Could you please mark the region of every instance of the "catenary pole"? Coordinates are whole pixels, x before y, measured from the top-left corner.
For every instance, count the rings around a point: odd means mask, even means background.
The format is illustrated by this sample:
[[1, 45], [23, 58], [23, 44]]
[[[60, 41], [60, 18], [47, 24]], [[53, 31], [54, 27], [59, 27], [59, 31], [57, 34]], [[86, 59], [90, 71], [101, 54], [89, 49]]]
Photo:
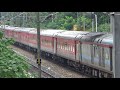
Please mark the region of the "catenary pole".
[[36, 12], [37, 20], [37, 44], [38, 48], [37, 52], [38, 56], [37, 58], [37, 62], [39, 70], [39, 78], [41, 78], [41, 60], [40, 53], [41, 55], [40, 48], [40, 17], [39, 12]]

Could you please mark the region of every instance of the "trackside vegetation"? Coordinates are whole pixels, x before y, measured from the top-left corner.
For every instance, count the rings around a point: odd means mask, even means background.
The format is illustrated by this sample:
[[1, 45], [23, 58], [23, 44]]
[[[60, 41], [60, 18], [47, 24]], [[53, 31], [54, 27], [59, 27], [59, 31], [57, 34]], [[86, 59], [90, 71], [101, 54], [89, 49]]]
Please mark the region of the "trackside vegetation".
[[13, 51], [12, 50], [9, 46], [14, 43], [14, 40], [10, 39], [3, 38], [3, 32], [0, 31], [0, 78], [30, 78], [35, 76], [31, 74], [28, 72], [28, 71], [30, 67], [27, 63], [26, 61], [25, 63], [25, 58], [21, 56], [18, 55]]

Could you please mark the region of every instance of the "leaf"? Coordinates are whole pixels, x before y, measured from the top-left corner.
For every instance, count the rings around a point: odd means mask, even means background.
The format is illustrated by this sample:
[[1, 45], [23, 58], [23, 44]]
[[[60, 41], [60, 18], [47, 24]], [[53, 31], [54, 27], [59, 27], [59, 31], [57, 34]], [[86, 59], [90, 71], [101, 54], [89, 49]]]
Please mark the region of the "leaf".
[[4, 72], [7, 72], [9, 70], [7, 69], [3, 69]]

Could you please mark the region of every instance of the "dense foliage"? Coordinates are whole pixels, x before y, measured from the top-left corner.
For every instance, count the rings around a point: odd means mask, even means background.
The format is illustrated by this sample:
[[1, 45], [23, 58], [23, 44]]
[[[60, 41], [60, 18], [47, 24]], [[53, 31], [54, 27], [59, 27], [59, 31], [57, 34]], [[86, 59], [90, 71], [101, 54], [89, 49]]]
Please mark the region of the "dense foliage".
[[[95, 27], [95, 16], [89, 13], [89, 14], [85, 12], [58, 12], [58, 13], [48, 18], [42, 23], [41, 24], [41, 28], [45, 28], [60, 29], [73, 30], [73, 26], [78, 24], [79, 30], [92, 31], [92, 19], [94, 19], [94, 29]], [[6, 21], [6, 24], [17, 26], [34, 27], [36, 27], [36, 13], [34, 12], [26, 12], [26, 14], [20, 16], [10, 21]], [[97, 14], [98, 31], [104, 32], [108, 31], [109, 33], [110, 29], [108, 26], [110, 26], [110, 19], [109, 15], [105, 14], [101, 12], [95, 12], [96, 16]], [[40, 16], [41, 16], [40, 20], [42, 21], [44, 18], [52, 13], [57, 13], [55, 12], [40, 12]], [[18, 14], [22, 12], [9, 12], [8, 14], [4, 12], [4, 13], [6, 16], [6, 18], [10, 18], [10, 17], [18, 15]]]
[[14, 43], [15, 42], [11, 39], [2, 38], [3, 36], [3, 34], [0, 30], [0, 78], [28, 78], [33, 77], [35, 76], [27, 72], [30, 67], [25, 61], [25, 58], [18, 55], [14, 52], [13, 52], [11, 48], [9, 48], [10, 45]]

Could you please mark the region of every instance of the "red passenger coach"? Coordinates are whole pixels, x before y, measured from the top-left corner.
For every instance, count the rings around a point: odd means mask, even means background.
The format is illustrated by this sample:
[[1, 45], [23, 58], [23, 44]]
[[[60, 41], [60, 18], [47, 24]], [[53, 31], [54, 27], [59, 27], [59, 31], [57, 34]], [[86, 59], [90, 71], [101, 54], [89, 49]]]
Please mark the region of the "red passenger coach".
[[29, 38], [28, 43], [30, 47], [37, 48], [37, 30], [34, 28], [30, 30], [28, 38]]
[[9, 27], [5, 27], [5, 31], [4, 31], [6, 39], [7, 38], [14, 38], [14, 30], [19, 27], [13, 27], [7, 26]]
[[51, 29], [47, 30], [43, 30], [41, 33], [41, 50], [48, 52], [53, 54], [55, 50], [54, 45], [56, 45], [56, 42], [54, 40], [54, 36], [58, 34], [56, 33], [59, 33], [63, 31], [64, 30], [58, 30]]
[[76, 41], [72, 40], [67, 39], [69, 40], [62, 38], [57, 38], [57, 50], [63, 53], [64, 56], [65, 53], [69, 53], [71, 55], [75, 54], [75, 42]]
[[19, 28], [15, 28], [13, 32], [13, 37], [16, 42], [20, 42], [21, 38], [20, 37], [20, 33], [21, 29]]
[[79, 43], [76, 39], [76, 38], [80, 33], [81, 35], [81, 31], [65, 31], [67, 32], [63, 32], [59, 34], [58, 34], [56, 38], [57, 38], [57, 55], [68, 59], [71, 60], [75, 61], [76, 59], [76, 55], [77, 49], [76, 51], [77, 47], [76, 49], [76, 44]]
[[53, 52], [53, 37], [47, 36], [42, 36], [41, 34], [41, 47], [46, 49], [47, 51], [47, 49], [51, 52]]
[[28, 41], [29, 29], [23, 28], [17, 28], [16, 30], [15, 28], [14, 34], [14, 38], [16, 41], [26, 45], [28, 44]]

